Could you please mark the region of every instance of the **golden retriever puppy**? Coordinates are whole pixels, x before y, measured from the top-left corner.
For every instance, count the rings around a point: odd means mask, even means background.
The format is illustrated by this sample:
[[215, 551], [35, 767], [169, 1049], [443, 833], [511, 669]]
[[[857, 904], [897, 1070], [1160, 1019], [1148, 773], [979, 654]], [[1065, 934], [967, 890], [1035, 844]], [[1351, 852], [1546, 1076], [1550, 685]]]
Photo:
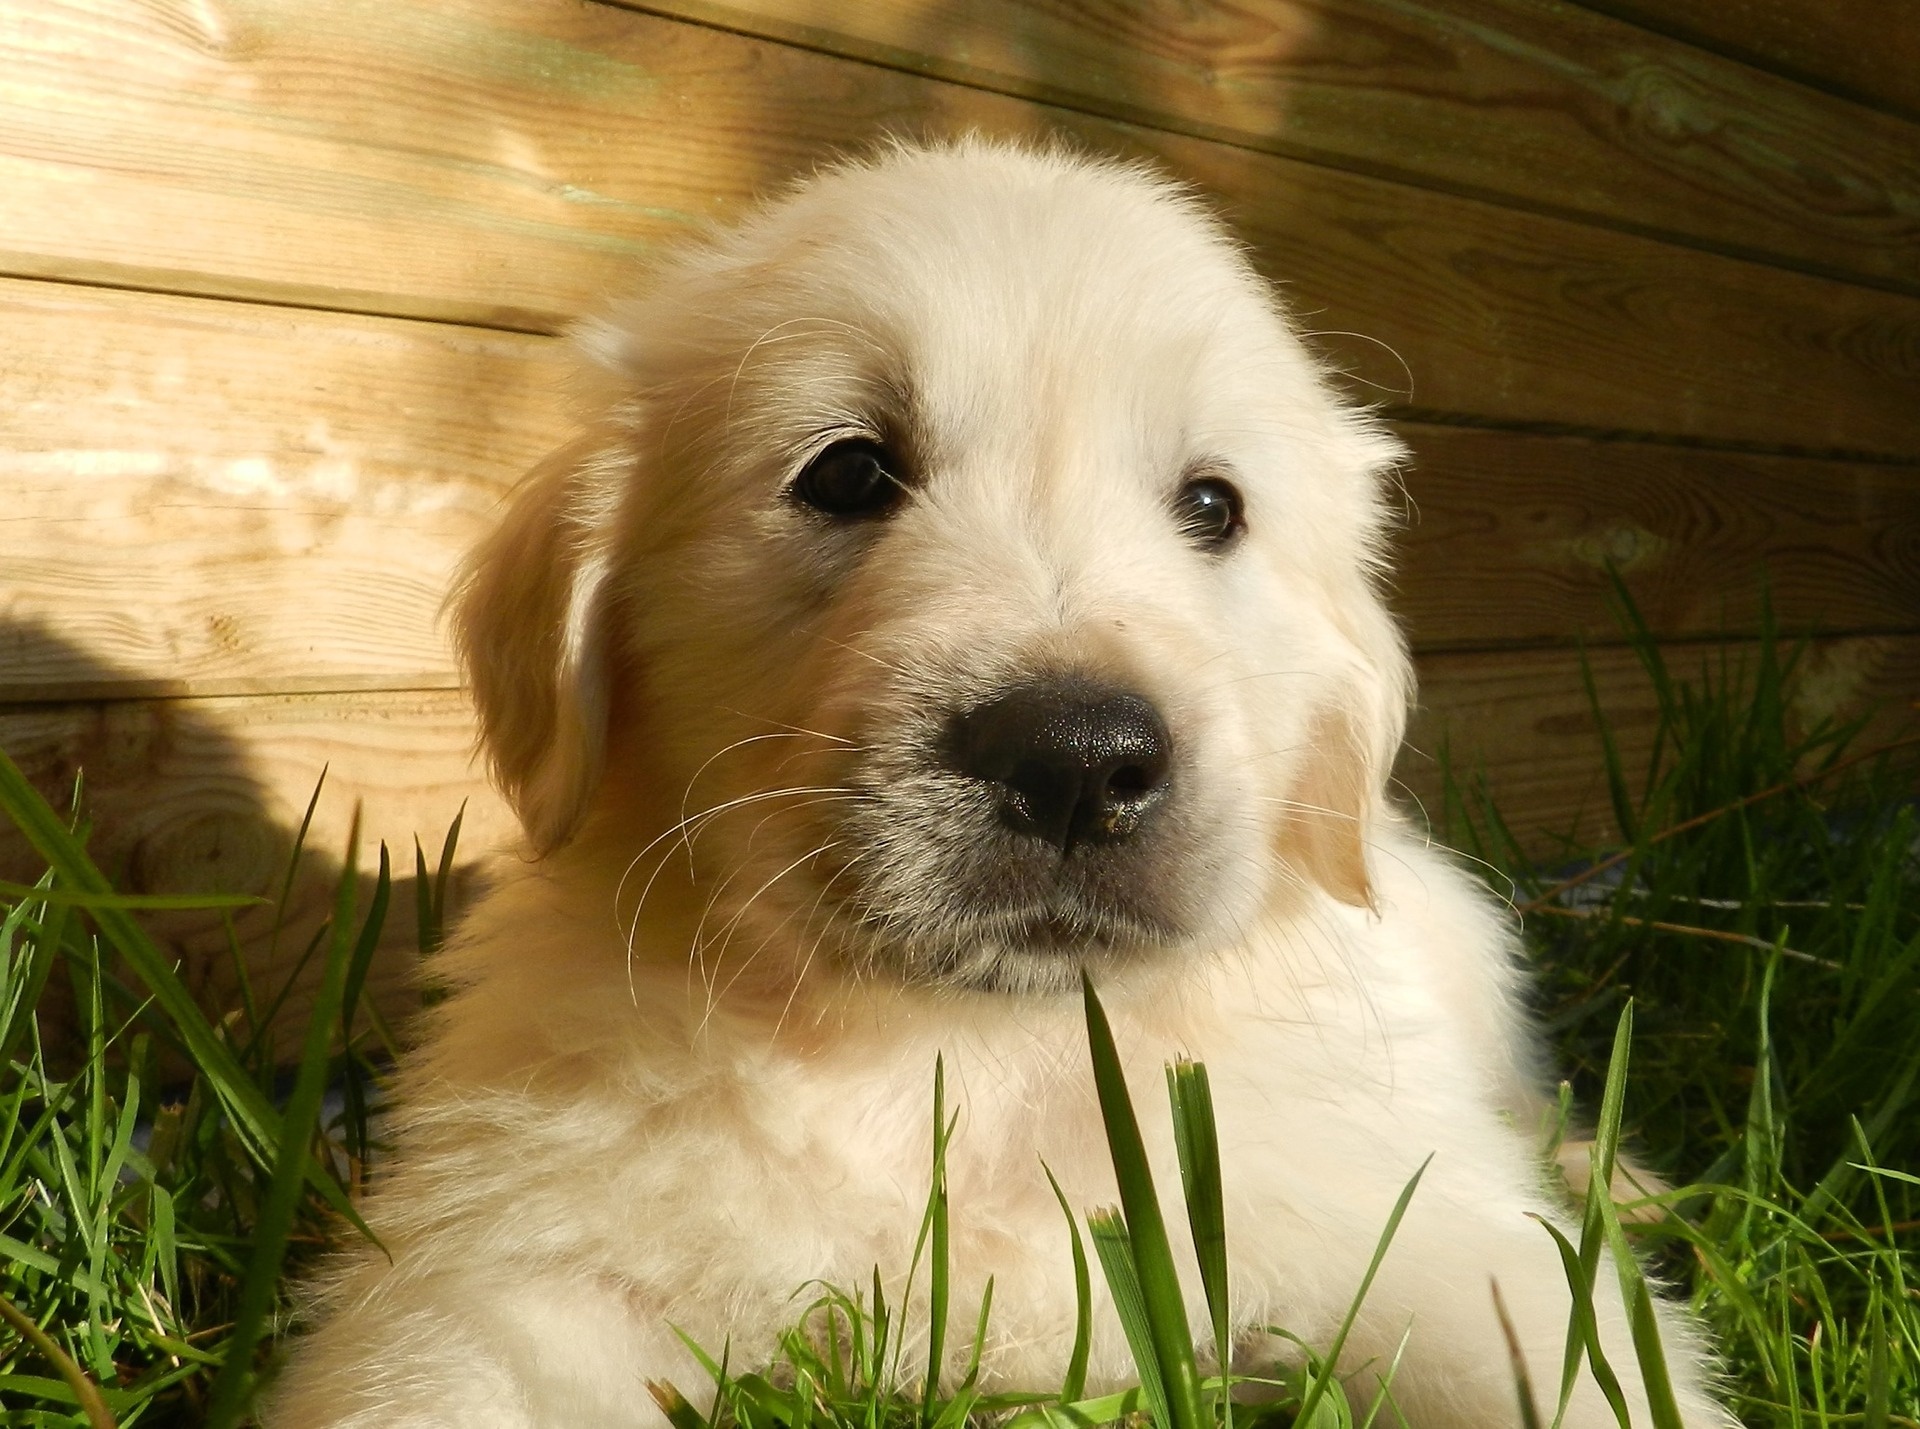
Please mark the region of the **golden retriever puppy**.
[[[1568, 1221], [1539, 1144], [1541, 1067], [1523, 1012], [1511, 921], [1384, 799], [1410, 693], [1409, 659], [1378, 592], [1391, 439], [1333, 395], [1241, 252], [1187, 193], [1139, 168], [970, 140], [836, 167], [666, 271], [654, 291], [581, 334], [597, 376], [585, 433], [526, 480], [457, 591], [457, 625], [495, 775], [522, 815], [532, 849], [469, 916], [438, 968], [457, 985], [402, 1072], [395, 1159], [366, 1208], [385, 1248], [351, 1255], [321, 1291], [320, 1328], [297, 1347], [269, 1425], [577, 1429], [657, 1422], [648, 1380], [705, 1389], [673, 1326], [741, 1366], [767, 1356], [808, 1281], [902, 1286], [926, 1198], [935, 1056], [959, 1119], [949, 1156], [957, 1320], [995, 1284], [982, 1373], [992, 1387], [1057, 1387], [1074, 1335], [1070, 1239], [1042, 1162], [1078, 1208], [1114, 1201], [1077, 993], [1090, 972], [1129, 1061], [1163, 1192], [1179, 1195], [1160, 1068], [1181, 1053], [1210, 1067], [1223, 1145], [1237, 1360], [1254, 1366], [1286, 1352], [1270, 1326], [1329, 1341], [1408, 1177], [1433, 1158], [1344, 1353], [1363, 1399], [1406, 1339], [1393, 1396], [1419, 1429], [1518, 1423], [1514, 1376], [1489, 1287], [1497, 1282], [1542, 1395], [1558, 1387], [1570, 1296], [1544, 1219]], [[1687, 1425], [1731, 1424], [1707, 1393], [1701, 1336], [1675, 1304], [1657, 1309]], [[1602, 1266], [1599, 1330], [1639, 1423], [1650, 1423], [1612, 1270]], [[1103, 1298], [1089, 1386], [1126, 1382], [1131, 1361]], [[1589, 1378], [1566, 1419], [1579, 1429], [1615, 1422]]]

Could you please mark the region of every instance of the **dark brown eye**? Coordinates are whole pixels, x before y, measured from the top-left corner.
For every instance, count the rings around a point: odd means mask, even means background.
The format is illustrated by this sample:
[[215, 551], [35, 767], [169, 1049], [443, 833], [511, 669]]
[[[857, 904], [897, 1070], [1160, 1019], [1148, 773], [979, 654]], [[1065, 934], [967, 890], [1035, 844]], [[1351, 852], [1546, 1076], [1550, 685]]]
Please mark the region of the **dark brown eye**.
[[871, 440], [858, 438], [834, 442], [809, 462], [790, 487], [794, 499], [822, 513], [843, 520], [865, 519], [885, 515], [906, 495], [906, 489], [895, 469], [896, 463], [886, 447]]
[[1242, 498], [1236, 487], [1224, 479], [1209, 476], [1190, 480], [1184, 484], [1174, 498], [1174, 513], [1183, 533], [1197, 544], [1210, 549], [1223, 548], [1245, 529]]

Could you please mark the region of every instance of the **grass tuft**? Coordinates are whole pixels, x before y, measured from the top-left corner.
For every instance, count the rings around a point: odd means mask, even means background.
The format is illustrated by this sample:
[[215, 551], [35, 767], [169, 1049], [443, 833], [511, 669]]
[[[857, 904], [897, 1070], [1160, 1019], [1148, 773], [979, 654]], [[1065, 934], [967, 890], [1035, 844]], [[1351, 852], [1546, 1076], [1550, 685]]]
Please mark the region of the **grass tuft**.
[[[341, 1168], [356, 1182], [376, 1148], [365, 1091], [378, 1063], [366, 1044], [377, 1020], [363, 1002], [367, 970], [384, 925], [391, 883], [384, 849], [366, 914], [357, 913], [358, 876], [351, 848], [329, 918], [308, 945], [325, 952], [319, 995], [289, 1081], [271, 1040], [271, 1020], [309, 960], [305, 956], [261, 1004], [242, 976], [231, 1015], [207, 1016], [134, 915], [158, 908], [235, 908], [235, 897], [128, 898], [114, 893], [86, 852], [80, 818], [61, 818], [0, 754], [0, 807], [48, 865], [36, 883], [0, 892], [0, 1425], [225, 1425], [243, 1422], [287, 1320], [286, 1277], [336, 1234], [363, 1235]], [[359, 1086], [339, 1116], [322, 1116], [327, 1089]]]
[[[1540, 1011], [1581, 1105], [1602, 1105], [1601, 1141], [1630, 1127], [1637, 1157], [1670, 1182], [1619, 1235], [1640, 1245], [1661, 1275], [1689, 1295], [1724, 1347], [1734, 1407], [1755, 1428], [1920, 1423], [1920, 1300], [1915, 1296], [1920, 1184], [1899, 1175], [1920, 1170], [1920, 738], [1864, 743], [1865, 721], [1798, 720], [1793, 695], [1808, 653], [1771, 632], [1745, 654], [1721, 651], [1677, 672], [1622, 592], [1620, 614], [1657, 699], [1653, 755], [1633, 771], [1607, 746], [1612, 838], [1596, 847], [1565, 843], [1545, 859], [1505, 823], [1482, 780], [1450, 777], [1442, 836], [1483, 862], [1496, 889], [1513, 897], [1540, 975]], [[1631, 1003], [1629, 1077], [1620, 1018]]]

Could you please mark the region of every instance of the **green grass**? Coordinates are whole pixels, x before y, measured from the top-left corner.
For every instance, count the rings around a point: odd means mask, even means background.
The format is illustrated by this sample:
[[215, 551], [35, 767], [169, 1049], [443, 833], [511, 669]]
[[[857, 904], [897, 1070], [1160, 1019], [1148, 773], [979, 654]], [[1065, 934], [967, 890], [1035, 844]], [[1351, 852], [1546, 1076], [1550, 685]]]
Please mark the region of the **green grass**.
[[[1727, 1350], [1737, 1411], [1763, 1429], [1920, 1425], [1920, 824], [1914, 744], [1867, 750], [1854, 727], [1796, 728], [1787, 699], [1798, 654], [1773, 640], [1751, 657], [1672, 671], [1636, 631], [1661, 712], [1651, 765], [1627, 769], [1609, 747], [1611, 840], [1537, 860], [1471, 778], [1450, 781], [1443, 828], [1526, 913], [1528, 946], [1541, 967], [1539, 1009], [1580, 1106], [1598, 1111], [1597, 1187], [1622, 1140], [1677, 1188], [1659, 1198], [1674, 1214], [1624, 1226], [1605, 1197], [1590, 1196], [1578, 1236], [1560, 1245], [1571, 1284], [1591, 1286], [1603, 1244], [1632, 1240], [1658, 1273], [1695, 1301]], [[247, 900], [119, 898], [85, 856], [85, 826], [59, 816], [0, 758], [0, 806], [24, 831], [48, 870], [32, 886], [0, 885], [0, 1425], [241, 1423], [288, 1316], [284, 1284], [331, 1236], [354, 1235], [350, 1192], [376, 1155], [367, 1106], [394, 1038], [362, 996], [393, 880], [344, 878], [325, 926], [303, 932], [297, 964], [321, 990], [298, 1046], [272, 1044], [269, 1029], [292, 984], [254, 988], [236, 959], [236, 1006], [213, 1018], [198, 1009], [139, 920], [156, 906], [234, 907]], [[707, 1359], [710, 1383], [656, 1388], [678, 1429], [949, 1429], [985, 1419], [1027, 1429], [1132, 1419], [1166, 1429], [1396, 1425], [1391, 1362], [1347, 1379], [1334, 1372], [1340, 1344], [1314, 1347], [1264, 1385], [1264, 1404], [1235, 1403], [1173, 1300], [1173, 1238], [1192, 1238], [1213, 1323], [1222, 1324], [1231, 1271], [1205, 1068], [1169, 1067], [1166, 1108], [1130, 1105], [1098, 1002], [1088, 990], [1088, 1035], [1122, 1198], [1117, 1208], [1060, 1207], [1072, 1234], [1082, 1310], [1078, 1351], [1063, 1384], [1047, 1395], [987, 1395], [972, 1372], [941, 1380], [945, 1344], [982, 1345], [992, 1306], [951, 1305], [947, 1285], [946, 1105], [939, 1081], [932, 1090], [929, 1193], [912, 1276], [929, 1288], [930, 1322], [908, 1328], [874, 1283], [817, 1289], [773, 1367]], [[1083, 1386], [1092, 1275], [1112, 1288], [1141, 1375], [1138, 1389], [1089, 1400]], [[1140, 1148], [1139, 1117], [1172, 1116], [1187, 1224], [1164, 1224]], [[415, 849], [421, 949], [438, 946], [454, 836], [434, 869]], [[1553, 1424], [1562, 1384], [1515, 1383], [1527, 1423]], [[1610, 1373], [1576, 1312], [1565, 1373]], [[1645, 1313], [1633, 1352], [1647, 1374], [1661, 1354]], [[344, 1087], [344, 1111], [323, 1115], [326, 1087]], [[1628, 1304], [1647, 1302], [1628, 1260]], [[1390, 1251], [1394, 1222], [1382, 1226], [1374, 1262]], [[907, 1342], [933, 1346], [909, 1364]]]
[[[198, 1007], [133, 910], [245, 907], [253, 898], [117, 898], [85, 854], [85, 828], [60, 819], [0, 754], [0, 802], [48, 866], [34, 886], [8, 888], [0, 921], [0, 1418], [0, 1425], [232, 1425], [242, 1422], [286, 1318], [285, 1276], [337, 1232], [363, 1233], [348, 1191], [372, 1151], [366, 1115], [374, 1052], [391, 1053], [391, 1036], [361, 996], [392, 888], [385, 848], [366, 911], [357, 910], [358, 878], [342, 876], [329, 920], [311, 934], [282, 986], [254, 989], [229, 932], [241, 1005], [215, 1021]], [[320, 991], [291, 1068], [268, 1030], [298, 977], [317, 965]], [[415, 850], [422, 948], [436, 946], [458, 820], [434, 874]], [[346, 1111], [322, 1125], [322, 1097], [328, 1086], [345, 1088]]]
[[1693, 1295], [1730, 1357], [1736, 1410], [1751, 1426], [1914, 1424], [1920, 1415], [1920, 989], [1920, 765], [1911, 735], [1875, 747], [1861, 743], [1862, 722], [1797, 727], [1789, 695], [1805, 649], [1768, 638], [1744, 655], [1704, 655], [1698, 668], [1670, 669], [1629, 606], [1624, 613], [1659, 704], [1654, 754], [1645, 768], [1627, 769], [1607, 741], [1613, 842], [1544, 862], [1528, 856], [1476, 782], [1451, 783], [1443, 832], [1480, 860], [1525, 915], [1529, 946], [1542, 972], [1541, 1011], [1581, 1104], [1596, 1104], [1618, 1008], [1631, 996], [1639, 1018], [1623, 1109], [1641, 1157], [1682, 1189], [1665, 1199], [1679, 1214], [1638, 1233], [1660, 1270]]

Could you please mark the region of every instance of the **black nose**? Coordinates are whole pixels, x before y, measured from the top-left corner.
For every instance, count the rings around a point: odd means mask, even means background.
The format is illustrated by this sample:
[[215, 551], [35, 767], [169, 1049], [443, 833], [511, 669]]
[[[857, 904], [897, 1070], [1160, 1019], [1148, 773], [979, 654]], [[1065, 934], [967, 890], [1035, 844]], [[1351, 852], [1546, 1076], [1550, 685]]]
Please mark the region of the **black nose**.
[[1011, 829], [1040, 837], [1066, 853], [1078, 844], [1119, 841], [1132, 836], [1166, 789], [1171, 737], [1152, 704], [1137, 695], [1081, 680], [1037, 682], [1018, 686], [956, 718], [952, 732], [953, 763], [961, 772], [999, 787], [1001, 820]]

